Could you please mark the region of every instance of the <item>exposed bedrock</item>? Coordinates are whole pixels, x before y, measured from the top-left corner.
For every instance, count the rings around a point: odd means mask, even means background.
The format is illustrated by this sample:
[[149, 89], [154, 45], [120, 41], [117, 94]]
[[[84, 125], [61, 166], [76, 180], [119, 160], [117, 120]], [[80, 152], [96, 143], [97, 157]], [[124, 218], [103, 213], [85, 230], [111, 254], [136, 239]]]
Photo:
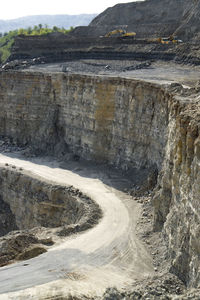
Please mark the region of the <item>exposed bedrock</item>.
[[171, 271], [175, 273], [190, 286], [197, 286], [199, 281], [200, 267], [199, 255], [200, 251], [200, 229], [199, 225], [200, 213], [199, 201], [200, 195], [200, 127], [200, 121], [199, 117], [200, 105], [198, 95], [183, 93], [179, 95], [173, 95], [172, 91], [156, 84], [129, 79], [113, 77], [105, 77], [55, 73], [51, 74], [20, 72], [0, 72], [0, 101], [1, 105], [0, 118], [0, 135], [8, 136], [12, 138], [14, 142], [31, 145], [34, 151], [66, 156], [69, 152], [86, 159], [110, 164], [123, 169], [139, 169], [143, 168], [152, 169], [157, 169], [159, 173], [158, 184], [154, 196], [153, 202], [155, 210], [154, 219], [154, 230], [162, 230], [168, 247], [168, 255], [171, 262]]
[[59, 227], [57, 231], [63, 234], [64, 230], [69, 233], [83, 230], [93, 226], [91, 225], [101, 217], [101, 212], [97, 204], [93, 202], [90, 198], [71, 186], [66, 187], [52, 184], [29, 176], [9, 167], [4, 168], [0, 168], [0, 178], [1, 220], [2, 225], [0, 229], [0, 236], [4, 235], [12, 230], [24, 230], [31, 229], [35, 227], [43, 227], [54, 228]]
[[171, 271], [177, 274], [183, 281], [191, 286], [198, 286], [200, 278], [200, 211], [199, 203], [200, 195], [200, 115], [199, 117], [200, 105], [199, 100], [195, 103], [195, 96], [193, 100], [190, 98], [187, 105], [178, 101], [173, 103], [170, 108], [170, 112], [168, 140], [166, 147], [166, 155], [162, 171], [160, 175], [159, 184], [154, 197], [155, 216], [154, 229], [162, 229], [168, 244], [168, 254], [171, 261]]
[[94, 159], [100, 162], [106, 162], [123, 168], [138, 167], [148, 167], [154, 165], [160, 170], [164, 155], [164, 150], [167, 139], [168, 109], [168, 99], [170, 95], [157, 85], [127, 79], [74, 75], [56, 74], [52, 75], [20, 72], [1, 72], [0, 77], [1, 88], [0, 93], [1, 104], [0, 119], [0, 134], [11, 137], [15, 141], [22, 144], [28, 144], [38, 151], [53, 152], [58, 155], [67, 153], [67, 150], [86, 159]]
[[[64, 236], [86, 230], [97, 224], [102, 215], [101, 208], [87, 196], [71, 186], [60, 186], [31, 177], [25, 174], [14, 166], [7, 166], [0, 168], [0, 235], [0, 267], [4, 266], [17, 260], [24, 260], [32, 258], [41, 254], [47, 251], [46, 246], [52, 246], [54, 243], [51, 236], [58, 238], [58, 236]], [[46, 233], [49, 238], [44, 238]]]

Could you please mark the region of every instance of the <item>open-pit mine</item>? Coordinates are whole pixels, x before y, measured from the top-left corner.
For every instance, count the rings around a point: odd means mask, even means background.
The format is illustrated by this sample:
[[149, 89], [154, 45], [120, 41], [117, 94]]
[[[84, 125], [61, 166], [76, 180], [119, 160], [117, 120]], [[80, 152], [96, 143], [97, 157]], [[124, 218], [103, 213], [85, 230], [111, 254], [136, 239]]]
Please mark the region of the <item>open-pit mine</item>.
[[[105, 33], [113, 29], [111, 22], [117, 15], [116, 10], [123, 12], [126, 6], [135, 9], [134, 15], [138, 24], [140, 14], [151, 7], [153, 12], [156, 0], [150, 0], [137, 3], [121, 4], [107, 10], [96, 18], [87, 28], [76, 28], [67, 38], [61, 34], [44, 37], [18, 37], [14, 43], [11, 56], [1, 68], [0, 77], [0, 299], [74, 299], [78, 300], [95, 299], [117, 300], [124, 299], [200, 299], [200, 83], [200, 47], [196, 37], [197, 26], [188, 34], [189, 25], [180, 20], [189, 8], [191, 12], [190, 23], [196, 7], [200, 7], [200, 1], [191, 1], [191, 5], [182, 0], [178, 13], [180, 24], [174, 23], [167, 27], [168, 15], [178, 1], [163, 0], [163, 6], [158, 5], [159, 14], [166, 4], [168, 9], [161, 19], [167, 18], [160, 28], [168, 34], [175, 32], [184, 40], [179, 44], [162, 44], [155, 40], [156, 24], [149, 33], [154, 40], [147, 39], [144, 23], [138, 38], [105, 37]], [[150, 10], [147, 19], [151, 21]]]

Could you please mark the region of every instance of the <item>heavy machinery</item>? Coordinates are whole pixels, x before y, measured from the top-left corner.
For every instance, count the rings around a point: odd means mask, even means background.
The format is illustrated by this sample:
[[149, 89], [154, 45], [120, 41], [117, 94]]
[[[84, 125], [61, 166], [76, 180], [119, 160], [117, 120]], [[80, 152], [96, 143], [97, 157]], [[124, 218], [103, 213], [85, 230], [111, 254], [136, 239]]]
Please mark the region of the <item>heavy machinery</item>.
[[162, 44], [167, 44], [174, 43], [172, 44], [181, 43], [184, 41], [178, 39], [176, 36], [170, 35], [170, 36], [165, 38], [161, 38], [161, 37], [157, 39], [158, 42]]
[[121, 29], [117, 29], [115, 30], [114, 30], [110, 32], [109, 32], [104, 36], [107, 37], [115, 36], [124, 37], [135, 37], [136, 35], [136, 33], [134, 32], [126, 32], [125, 30]]
[[126, 31], [121, 29], [117, 29], [112, 31], [111, 31], [106, 34], [105, 37], [110, 37], [114, 35], [115, 36], [121, 36], [126, 33]]
[[134, 32], [126, 32], [126, 33], [121, 36], [124, 37], [135, 37], [136, 35], [136, 33]]

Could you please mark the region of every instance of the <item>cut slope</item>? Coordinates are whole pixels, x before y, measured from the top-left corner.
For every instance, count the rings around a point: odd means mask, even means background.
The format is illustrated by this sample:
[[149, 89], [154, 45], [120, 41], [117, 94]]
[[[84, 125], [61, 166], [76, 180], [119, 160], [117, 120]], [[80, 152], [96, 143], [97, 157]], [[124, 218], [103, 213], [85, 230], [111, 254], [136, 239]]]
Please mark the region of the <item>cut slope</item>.
[[199, 33], [200, 23], [199, 13], [200, 9], [200, 1], [198, 0], [186, 1], [188, 0], [147, 0], [143, 2], [135, 2], [124, 4], [118, 4], [113, 7], [107, 9], [93, 20], [88, 27], [88, 31], [99, 34], [101, 29], [101, 34], [105, 34], [106, 31], [110, 31], [117, 26], [121, 26], [130, 31], [134, 31], [137, 33], [137, 37], [142, 37], [163, 36], [173, 34], [174, 32], [178, 34], [180, 38], [187, 40], [195, 37]]

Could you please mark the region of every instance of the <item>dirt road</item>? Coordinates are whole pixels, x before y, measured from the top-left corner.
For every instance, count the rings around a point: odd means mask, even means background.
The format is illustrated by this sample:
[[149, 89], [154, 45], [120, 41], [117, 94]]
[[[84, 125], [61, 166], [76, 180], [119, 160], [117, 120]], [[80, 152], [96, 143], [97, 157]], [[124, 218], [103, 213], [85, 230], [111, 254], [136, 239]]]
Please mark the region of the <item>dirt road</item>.
[[20, 262], [0, 268], [0, 299], [52, 299], [70, 294], [74, 295], [101, 296], [107, 287], [116, 286], [123, 289], [133, 281], [153, 274], [154, 270], [152, 264], [152, 259], [136, 236], [135, 231], [136, 222], [140, 213], [140, 206], [125, 194], [115, 189], [109, 185], [109, 179], [106, 185], [103, 173], [88, 173], [87, 169], [82, 169], [79, 173], [74, 170], [61, 169], [59, 162], [47, 159], [34, 159], [34, 161], [30, 161], [12, 156], [6, 156], [0, 153], [0, 165], [3, 166], [7, 163], [22, 168], [31, 175], [50, 181], [64, 185], [72, 185], [80, 190], [89, 196], [99, 204], [103, 212], [103, 217], [98, 225], [86, 232], [63, 239], [62, 243], [56, 244], [47, 252], [37, 257], [24, 262]]

